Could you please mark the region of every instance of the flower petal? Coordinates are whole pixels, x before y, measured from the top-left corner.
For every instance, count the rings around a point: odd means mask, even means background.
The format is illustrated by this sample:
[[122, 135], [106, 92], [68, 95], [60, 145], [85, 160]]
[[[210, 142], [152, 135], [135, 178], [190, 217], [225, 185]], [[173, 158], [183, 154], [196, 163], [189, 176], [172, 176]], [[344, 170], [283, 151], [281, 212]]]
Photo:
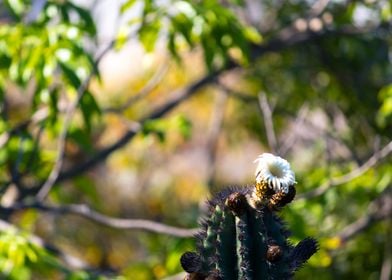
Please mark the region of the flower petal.
[[291, 170], [290, 165], [286, 160], [278, 156], [269, 153], [265, 153], [257, 157], [257, 159], [253, 162], [257, 163], [257, 166], [255, 174], [257, 183], [266, 182], [269, 188], [273, 189], [276, 192], [282, 191], [286, 193], [288, 192], [289, 186], [295, 184], [295, 173]]

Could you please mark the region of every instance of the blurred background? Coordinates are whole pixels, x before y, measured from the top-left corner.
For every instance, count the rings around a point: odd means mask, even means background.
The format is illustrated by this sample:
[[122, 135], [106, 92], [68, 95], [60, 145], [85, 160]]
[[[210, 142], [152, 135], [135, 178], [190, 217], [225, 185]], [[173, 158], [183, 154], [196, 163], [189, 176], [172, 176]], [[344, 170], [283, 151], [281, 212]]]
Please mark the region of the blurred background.
[[0, 272], [3, 279], [184, 279], [178, 258], [186, 251], [194, 250], [195, 244], [192, 237], [205, 210], [205, 200], [226, 186], [246, 186], [254, 183], [255, 159], [260, 153], [269, 152], [287, 159], [296, 173], [297, 199], [281, 213], [292, 233], [292, 243], [311, 235], [320, 241], [320, 251], [295, 275], [298, 279], [371, 279], [392, 279], [392, 66], [392, 1], [297, 0], [287, 1], [259, 0], [129, 0], [123, 1], [9, 0], [0, 2]]

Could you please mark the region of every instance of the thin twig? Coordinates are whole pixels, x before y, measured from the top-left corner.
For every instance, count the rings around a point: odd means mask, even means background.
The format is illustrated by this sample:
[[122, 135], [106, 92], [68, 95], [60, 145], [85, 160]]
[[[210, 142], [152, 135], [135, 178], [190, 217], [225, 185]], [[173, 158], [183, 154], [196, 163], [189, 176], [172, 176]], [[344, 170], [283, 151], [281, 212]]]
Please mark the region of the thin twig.
[[[314, 123], [310, 121], [304, 116], [304, 117], [301, 124], [305, 127], [300, 127], [296, 130], [313, 131], [319, 133], [320, 133], [320, 137], [327, 138], [337, 144], [341, 146], [338, 146], [351, 154], [350, 155], [359, 166], [362, 162], [359, 158], [354, 148], [350, 146], [350, 144], [345, 141], [336, 134], [335, 131], [330, 131], [321, 127], [318, 126]], [[291, 114], [289, 115], [293, 120], [298, 120], [298, 118], [291, 115]], [[297, 137], [301, 137], [304, 135], [301, 133], [296, 133]], [[282, 153], [281, 152], [282, 156], [286, 154]]]
[[1, 211], [8, 212], [13, 212], [18, 210], [33, 209], [51, 214], [57, 214], [61, 215], [72, 214], [80, 216], [102, 225], [117, 229], [132, 230], [142, 230], [162, 234], [178, 237], [192, 237], [197, 233], [198, 229], [188, 229], [176, 227], [153, 221], [144, 219], [125, 219], [112, 217], [98, 212], [92, 209], [88, 206], [84, 204], [73, 204], [56, 206], [38, 202], [31, 204], [18, 204], [8, 207], [3, 207]]
[[391, 219], [392, 215], [392, 187], [387, 187], [380, 195], [379, 197], [372, 202], [369, 206], [365, 216], [362, 217], [356, 221], [351, 224], [347, 226], [337, 235], [343, 244], [346, 242], [367, 229], [377, 222], [387, 219]]
[[258, 95], [258, 103], [262, 113], [264, 125], [266, 130], [267, 140], [270, 148], [273, 153], [276, 154], [278, 149], [278, 144], [277, 139], [275, 133], [272, 116], [272, 110], [265, 93], [261, 92]]
[[160, 83], [162, 79], [165, 75], [169, 67], [167, 63], [165, 61], [160, 68], [158, 70], [142, 89], [140, 91], [133, 95], [120, 106], [116, 107], [111, 107], [105, 108], [104, 107], [103, 112], [108, 113], [122, 113], [130, 107], [135, 103], [141, 99], [145, 97]]
[[249, 102], [254, 103], [252, 102], [257, 102], [257, 97], [249, 95], [246, 94], [232, 89], [230, 88], [222, 82], [221, 81], [217, 81], [216, 84], [218, 87], [225, 91], [225, 93], [229, 96], [240, 100], [244, 102]]
[[32, 167], [34, 162], [37, 158], [39, 149], [39, 147], [43, 132], [45, 127], [44, 126], [40, 126], [38, 130], [37, 134], [34, 138], [35, 142], [34, 143], [33, 149], [31, 153], [29, 158], [28, 158], [26, 166], [27, 166], [25, 172], [24, 170], [24, 175], [27, 174]]
[[338, 235], [342, 243], [344, 243], [353, 238], [357, 235], [364, 231], [372, 225], [375, 221], [371, 216], [367, 215], [366, 215], [357, 220], [353, 223], [344, 228], [340, 234]]
[[47, 196], [55, 183], [60, 173], [63, 163], [64, 159], [66, 139], [68, 134], [68, 130], [72, 120], [74, 114], [82, 97], [89, 85], [90, 80], [93, 74], [89, 76], [89, 78], [85, 80], [79, 88], [77, 92], [77, 96], [73, 102], [69, 104], [66, 112], [62, 130], [59, 136], [58, 145], [58, 150], [55, 163], [47, 179], [37, 194], [36, 199], [40, 201], [44, 200]]
[[309, 17], [316, 17], [320, 15], [325, 9], [329, 3], [331, 1], [329, 0], [317, 0], [312, 6], [310, 10]]
[[[77, 91], [77, 95], [74, 101], [70, 103], [66, 110], [63, 127], [58, 139], [58, 143], [57, 154], [56, 158], [55, 163], [47, 179], [42, 186], [36, 196], [37, 201], [41, 201], [45, 199], [56, 182], [60, 174], [64, 159], [65, 152], [66, 140], [68, 134], [68, 130], [75, 112], [81, 99], [88, 88], [90, 84], [91, 79], [97, 74], [97, 69], [95, 68], [86, 79], [82, 82]], [[97, 67], [104, 56], [111, 50], [114, 45], [114, 41], [108, 45], [96, 59], [95, 63], [95, 67]]]
[[212, 190], [214, 183], [215, 169], [217, 153], [218, 142], [220, 133], [222, 128], [224, 117], [227, 101], [227, 94], [223, 92], [219, 91], [216, 96], [212, 114], [211, 121], [207, 138], [207, 143], [206, 148], [208, 156], [208, 165], [207, 184], [210, 191]]
[[314, 198], [322, 195], [326, 192], [332, 187], [344, 184], [351, 181], [356, 178], [360, 176], [374, 166], [381, 160], [387, 156], [392, 152], [392, 141], [390, 141], [382, 150], [378, 151], [371, 156], [364, 164], [357, 168], [346, 174], [332, 179], [326, 182], [319, 187], [306, 193], [297, 196], [297, 200]]
[[19, 145], [17, 155], [14, 166], [12, 167], [10, 172], [11, 174], [11, 179], [12, 183], [14, 183], [17, 189], [20, 191], [23, 189], [23, 186], [21, 182], [20, 183], [21, 174], [20, 169], [20, 165], [23, 159], [24, 155], [24, 146], [25, 136], [22, 134], [19, 139]]
[[[298, 135], [297, 133], [293, 133], [284, 139], [283, 144], [280, 145], [279, 153], [283, 158], [288, 153], [298, 139]], [[307, 104], [303, 104], [305, 105], [302, 105], [296, 118], [292, 127], [292, 130], [295, 131], [300, 127], [302, 126], [304, 122], [309, 111], [309, 107]]]

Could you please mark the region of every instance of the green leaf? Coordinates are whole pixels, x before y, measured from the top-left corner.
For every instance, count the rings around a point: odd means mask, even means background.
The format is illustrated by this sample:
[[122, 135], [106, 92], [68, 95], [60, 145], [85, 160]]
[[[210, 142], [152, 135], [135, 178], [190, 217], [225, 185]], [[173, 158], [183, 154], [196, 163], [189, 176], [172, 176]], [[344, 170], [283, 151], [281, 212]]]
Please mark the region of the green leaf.
[[26, 9], [25, 3], [21, 0], [6, 0], [5, 3], [8, 7], [12, 13], [14, 17], [16, 17], [19, 21], [20, 19], [22, 14]]
[[91, 144], [91, 140], [88, 134], [85, 130], [80, 129], [82, 128], [75, 127], [71, 127], [68, 133], [68, 138], [75, 143], [84, 151], [88, 153], [91, 153], [93, 150], [93, 148]]
[[65, 23], [69, 23], [70, 21], [69, 15], [68, 13], [68, 9], [66, 5], [64, 4], [65, 5], [60, 5], [59, 8], [60, 8], [60, 12]]
[[149, 120], [145, 122], [142, 129], [142, 134], [145, 135], [153, 134], [157, 136], [160, 142], [164, 142], [166, 138], [166, 132], [168, 124], [166, 120]]
[[151, 52], [155, 48], [155, 44], [158, 38], [161, 26], [161, 22], [160, 19], [155, 18], [151, 23], [145, 24], [141, 27], [139, 34], [139, 38], [144, 47], [147, 52]]
[[173, 25], [172, 29], [178, 31], [184, 38], [190, 47], [194, 47], [194, 43], [192, 37], [192, 32], [193, 24], [191, 20], [185, 14], [181, 13], [171, 19]]
[[102, 81], [101, 74], [98, 66], [95, 60], [92, 55], [88, 54], [89, 53], [84, 53], [84, 54], [86, 57], [94, 74], [97, 79], [97, 81], [101, 83]]
[[173, 56], [177, 63], [179, 63], [181, 59], [177, 51], [176, 40], [176, 36], [175, 31], [174, 31], [171, 29], [168, 36], [168, 48], [172, 56]]
[[85, 125], [86, 128], [90, 133], [91, 129], [92, 125], [91, 125], [93, 117], [95, 116], [99, 116], [101, 113], [99, 105], [97, 104], [95, 99], [91, 93], [87, 91], [83, 95], [80, 101], [80, 108], [82, 112], [83, 118]]
[[235, 5], [242, 6], [243, 6], [245, 2], [243, 1], [245, 0], [229, 0], [229, 2]]
[[0, 69], [8, 69], [10, 66], [12, 61], [10, 57], [4, 54], [0, 54]]
[[192, 124], [190, 120], [184, 116], [183, 115], [179, 115], [174, 118], [173, 119], [174, 124], [177, 128], [182, 136], [187, 140], [189, 140], [192, 135]]
[[203, 36], [201, 39], [201, 43], [203, 48], [204, 56], [204, 61], [210, 73], [211, 72], [212, 72], [214, 68], [213, 65], [214, 58], [216, 50], [215, 46], [216, 47], [214, 42], [209, 40], [210, 39], [206, 36]]
[[256, 44], [260, 44], [262, 42], [263, 38], [261, 34], [260, 34], [256, 28], [248, 26], [249, 27], [245, 27], [243, 31], [244, 32], [244, 36], [248, 41]]
[[63, 73], [67, 79], [71, 84], [73, 87], [73, 88], [77, 90], [80, 87], [81, 83], [81, 82], [78, 76], [76, 75], [74, 70], [63, 62], [58, 62], [59, 65]]
[[116, 38], [115, 43], [114, 49], [117, 50], [117, 51], [122, 49], [124, 45], [128, 42], [129, 38], [129, 34], [128, 29], [121, 29], [118, 33]]
[[378, 112], [377, 117], [377, 123], [378, 123], [380, 127], [385, 127], [389, 123], [392, 118], [392, 85], [388, 85], [381, 89], [379, 93], [379, 99], [381, 102], [381, 106]]
[[83, 29], [85, 29], [89, 35], [94, 36], [96, 35], [96, 28], [95, 23], [92, 17], [90, 12], [85, 9], [80, 7], [76, 5], [71, 2], [67, 2], [67, 5], [73, 9], [79, 16], [81, 21], [85, 24], [83, 24]]
[[137, 1], [135, 0], [129, 0], [127, 1], [121, 5], [120, 9], [120, 13], [122, 14], [133, 6]]
[[245, 59], [248, 60], [250, 57], [250, 50], [248, 42], [241, 28], [237, 26], [231, 28], [231, 33], [233, 41], [233, 46], [236, 46], [240, 48], [243, 54]]
[[88, 197], [89, 201], [94, 205], [98, 207], [99, 207], [100, 203], [100, 200], [98, 192], [97, 192], [95, 183], [90, 177], [86, 176], [79, 176], [73, 180], [75, 187]]
[[67, 277], [66, 280], [91, 280], [94, 278], [90, 277], [90, 276], [87, 272], [83, 271], [76, 271], [78, 272], [74, 272]]

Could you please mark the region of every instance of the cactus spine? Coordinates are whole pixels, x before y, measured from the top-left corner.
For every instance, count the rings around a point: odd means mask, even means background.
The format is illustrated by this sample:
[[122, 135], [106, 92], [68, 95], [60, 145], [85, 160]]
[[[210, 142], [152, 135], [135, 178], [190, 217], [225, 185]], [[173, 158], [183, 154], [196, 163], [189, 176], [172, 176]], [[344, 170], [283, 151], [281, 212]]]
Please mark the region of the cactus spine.
[[186, 252], [181, 258], [182, 267], [188, 274], [186, 279], [192, 280], [210, 279], [222, 279], [226, 280], [291, 279], [295, 271], [299, 269], [318, 249], [317, 241], [311, 238], [304, 239], [294, 247], [287, 240], [290, 234], [276, 213], [294, 198], [295, 194], [294, 180], [288, 181], [289, 185], [280, 185], [275, 180], [272, 189], [265, 176], [256, 181], [256, 185], [251, 187], [235, 188], [229, 188], [218, 194], [208, 203], [209, 209], [208, 218], [202, 222], [202, 230], [197, 236], [198, 243], [197, 252]]

